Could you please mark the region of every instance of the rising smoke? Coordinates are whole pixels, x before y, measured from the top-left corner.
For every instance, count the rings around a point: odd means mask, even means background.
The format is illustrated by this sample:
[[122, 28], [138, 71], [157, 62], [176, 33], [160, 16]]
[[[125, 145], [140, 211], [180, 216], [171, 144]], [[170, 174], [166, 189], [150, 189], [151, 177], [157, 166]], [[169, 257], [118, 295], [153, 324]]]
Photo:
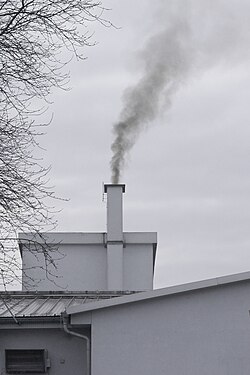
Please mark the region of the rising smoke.
[[113, 154], [111, 162], [112, 183], [119, 183], [121, 173], [124, 167], [127, 155], [136, 142], [141, 132], [161, 113], [170, 107], [174, 95], [187, 80], [195, 74], [201, 73], [217, 64], [236, 64], [249, 56], [250, 29], [248, 25], [248, 17], [244, 18], [244, 14], [248, 16], [250, 7], [247, 1], [241, 0], [241, 4], [246, 8], [246, 12], [236, 12], [239, 7], [236, 0], [225, 1], [219, 0], [169, 0], [163, 2], [160, 19], [164, 27], [148, 40], [140, 56], [143, 63], [143, 70], [142, 77], [135, 86], [128, 88], [123, 95], [123, 108], [121, 112], [119, 121], [114, 125], [113, 130], [115, 138], [111, 147]]

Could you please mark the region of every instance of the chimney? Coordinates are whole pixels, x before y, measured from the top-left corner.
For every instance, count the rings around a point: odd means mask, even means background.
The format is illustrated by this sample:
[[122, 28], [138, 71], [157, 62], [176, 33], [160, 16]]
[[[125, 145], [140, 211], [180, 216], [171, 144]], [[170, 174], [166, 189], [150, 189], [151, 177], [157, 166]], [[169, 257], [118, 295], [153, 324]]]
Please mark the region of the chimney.
[[[89, 291], [134, 291], [151, 290], [153, 286], [154, 267], [157, 244], [157, 234], [153, 232], [123, 232], [123, 207], [122, 202], [125, 185], [119, 184], [106, 184], [103, 189], [107, 196], [107, 232], [61, 232], [39, 233], [19, 233], [19, 243], [22, 259], [22, 276], [23, 290], [52, 291], [58, 290]], [[48, 263], [46, 255], [50, 251]]]
[[125, 184], [104, 184], [104, 191], [107, 195], [107, 284], [108, 290], [124, 290], [123, 286], [124, 258], [123, 250], [124, 245], [123, 236], [123, 207], [122, 203], [123, 193], [125, 193]]

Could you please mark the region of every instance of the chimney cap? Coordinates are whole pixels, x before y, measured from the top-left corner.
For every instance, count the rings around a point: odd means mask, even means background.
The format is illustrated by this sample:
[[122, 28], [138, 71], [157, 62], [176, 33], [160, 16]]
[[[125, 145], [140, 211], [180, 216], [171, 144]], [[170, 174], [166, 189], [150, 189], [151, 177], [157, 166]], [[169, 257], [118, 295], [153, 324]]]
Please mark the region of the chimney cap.
[[120, 187], [122, 188], [122, 192], [125, 193], [125, 184], [104, 184], [104, 193], [107, 193], [107, 189], [110, 187]]

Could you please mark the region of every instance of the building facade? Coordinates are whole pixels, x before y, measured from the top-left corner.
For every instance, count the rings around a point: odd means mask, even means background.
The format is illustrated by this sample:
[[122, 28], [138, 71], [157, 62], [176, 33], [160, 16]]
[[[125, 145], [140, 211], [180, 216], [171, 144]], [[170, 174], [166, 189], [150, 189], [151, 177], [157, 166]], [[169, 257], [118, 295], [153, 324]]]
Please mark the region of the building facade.
[[[107, 196], [107, 233], [53, 233], [37, 238], [32, 234], [21, 234], [20, 239], [20, 246], [23, 262], [23, 290], [18, 292], [0, 292], [0, 374], [35, 374], [40, 373], [52, 375], [82, 374], [87, 375], [167, 375], [250, 375], [250, 316], [250, 273], [245, 273], [161, 289], [153, 291], [153, 279], [157, 237], [155, 233], [124, 232], [122, 222], [122, 196], [125, 191], [125, 185], [104, 185]], [[44, 260], [43, 249], [56, 248], [49, 258]]]

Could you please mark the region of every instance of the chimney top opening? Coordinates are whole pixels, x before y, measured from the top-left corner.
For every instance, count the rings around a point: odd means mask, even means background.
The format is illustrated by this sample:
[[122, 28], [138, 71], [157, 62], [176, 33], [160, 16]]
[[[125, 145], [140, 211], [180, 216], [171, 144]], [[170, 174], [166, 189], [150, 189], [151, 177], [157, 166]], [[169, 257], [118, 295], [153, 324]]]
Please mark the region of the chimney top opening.
[[116, 187], [120, 187], [122, 188], [122, 192], [125, 193], [125, 184], [104, 184], [104, 193], [107, 193], [107, 189], [109, 188]]

